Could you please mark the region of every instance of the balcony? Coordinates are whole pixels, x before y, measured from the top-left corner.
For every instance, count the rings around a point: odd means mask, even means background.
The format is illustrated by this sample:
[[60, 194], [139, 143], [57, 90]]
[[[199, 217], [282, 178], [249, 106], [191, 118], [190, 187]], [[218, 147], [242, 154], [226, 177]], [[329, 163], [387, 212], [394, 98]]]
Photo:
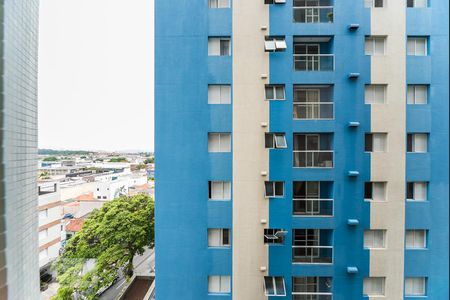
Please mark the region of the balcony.
[[293, 229], [292, 263], [311, 264], [331, 264], [333, 260], [332, 231], [333, 230], [307, 229]]
[[293, 111], [294, 115], [293, 116], [294, 120], [330, 120], [334, 118], [333, 85], [318, 85], [314, 86], [308, 85], [294, 85]]
[[292, 300], [332, 300], [332, 277], [292, 277]]
[[293, 156], [294, 168], [333, 168], [334, 158], [333, 143], [333, 135], [328, 133], [321, 133], [315, 134], [294, 134], [294, 145]]
[[293, 0], [293, 19], [294, 23], [333, 23], [334, 19], [333, 12], [333, 0]]
[[333, 38], [329, 36], [320, 36], [316, 37], [294, 37], [294, 71], [333, 71], [335, 67], [333, 50]]
[[334, 201], [332, 198], [333, 183], [324, 181], [323, 182], [315, 181], [295, 181], [293, 184], [293, 215], [306, 217], [310, 216], [319, 217], [328, 217], [333, 216], [333, 207]]

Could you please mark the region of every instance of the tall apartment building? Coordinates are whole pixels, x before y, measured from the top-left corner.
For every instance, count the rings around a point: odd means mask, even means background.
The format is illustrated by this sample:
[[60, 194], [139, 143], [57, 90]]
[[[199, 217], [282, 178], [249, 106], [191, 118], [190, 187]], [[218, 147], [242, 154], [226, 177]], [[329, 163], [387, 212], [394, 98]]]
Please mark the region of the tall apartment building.
[[38, 229], [38, 217], [37, 213], [38, 195], [36, 179], [37, 175], [37, 67], [38, 23], [39, 4], [38, 0], [1, 0], [0, 5], [1, 58], [0, 111], [0, 243], [0, 299], [39, 299]]
[[361, 299], [448, 299], [448, 167], [448, 9], [447, 0], [364, 0], [344, 1], [322, 0], [156, 0], [155, 94], [156, 138], [156, 295], [162, 299], [233, 299], [237, 300], [284, 299], [304, 300]]
[[61, 246], [61, 240], [63, 210], [59, 183], [45, 182], [47, 183], [40, 183], [38, 188], [39, 194], [38, 208], [39, 230], [38, 238], [39, 242], [39, 266], [41, 274], [50, 272], [51, 262], [58, 257]]

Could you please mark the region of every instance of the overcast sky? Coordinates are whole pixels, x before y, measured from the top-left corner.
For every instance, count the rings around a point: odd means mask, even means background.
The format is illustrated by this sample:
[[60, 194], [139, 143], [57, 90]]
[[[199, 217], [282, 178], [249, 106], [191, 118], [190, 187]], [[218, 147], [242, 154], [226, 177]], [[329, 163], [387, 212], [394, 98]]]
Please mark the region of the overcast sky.
[[61, 149], [114, 150], [153, 150], [153, 7], [152, 0], [41, 0], [39, 66], [39, 147]]

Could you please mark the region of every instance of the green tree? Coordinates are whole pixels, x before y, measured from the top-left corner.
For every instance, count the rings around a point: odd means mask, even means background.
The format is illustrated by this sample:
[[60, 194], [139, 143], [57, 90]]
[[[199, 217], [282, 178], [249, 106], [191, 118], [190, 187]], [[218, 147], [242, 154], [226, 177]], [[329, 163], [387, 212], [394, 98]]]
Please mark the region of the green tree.
[[[148, 195], [141, 194], [131, 197], [123, 196], [104, 204], [101, 209], [93, 211], [86, 220], [81, 230], [70, 239], [65, 246], [63, 254], [58, 258], [53, 267], [57, 272], [57, 279], [62, 288], [68, 288], [77, 291], [88, 299], [96, 299], [95, 294], [99, 289], [112, 283], [121, 271], [129, 279], [134, 273], [133, 258], [144, 253], [146, 247], [153, 247], [154, 241], [154, 201]], [[95, 266], [92, 270], [84, 271], [86, 261], [95, 259]]]
[[144, 160], [144, 164], [147, 164], [154, 163], [154, 157], [149, 157], [151, 158], [148, 158]]
[[58, 158], [54, 156], [49, 156], [51, 157], [47, 157], [42, 160], [46, 162], [51, 162], [58, 161]]
[[108, 161], [111, 162], [115, 163], [124, 162], [128, 162], [128, 160], [124, 157], [115, 157], [117, 158], [112, 158]]

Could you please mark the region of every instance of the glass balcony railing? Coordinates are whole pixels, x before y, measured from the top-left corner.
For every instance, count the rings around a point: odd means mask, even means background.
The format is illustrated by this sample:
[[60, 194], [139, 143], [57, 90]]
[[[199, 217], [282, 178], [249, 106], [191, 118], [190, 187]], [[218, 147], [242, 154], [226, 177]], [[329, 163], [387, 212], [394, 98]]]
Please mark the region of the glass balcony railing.
[[333, 203], [334, 203], [333, 199], [293, 199], [293, 214], [296, 216], [333, 216]]
[[294, 67], [295, 71], [334, 71], [334, 54], [294, 54]]
[[308, 292], [302, 293], [296, 292], [292, 292], [292, 299], [295, 300], [333, 300], [332, 293], [306, 293]]
[[300, 7], [293, 7], [293, 21], [297, 23], [333, 23], [334, 19], [333, 12], [333, 6], [304, 6]]
[[334, 152], [331, 150], [293, 150], [294, 158], [294, 168], [333, 168], [333, 162]]
[[334, 102], [305, 102], [301, 103], [297, 102], [294, 102], [293, 107], [294, 115], [294, 119], [303, 120], [311, 120], [318, 119], [316, 120], [325, 119], [334, 119]]
[[333, 263], [333, 246], [292, 246], [293, 254], [293, 263], [303, 263], [312, 264], [319, 263], [317, 264], [324, 263]]

